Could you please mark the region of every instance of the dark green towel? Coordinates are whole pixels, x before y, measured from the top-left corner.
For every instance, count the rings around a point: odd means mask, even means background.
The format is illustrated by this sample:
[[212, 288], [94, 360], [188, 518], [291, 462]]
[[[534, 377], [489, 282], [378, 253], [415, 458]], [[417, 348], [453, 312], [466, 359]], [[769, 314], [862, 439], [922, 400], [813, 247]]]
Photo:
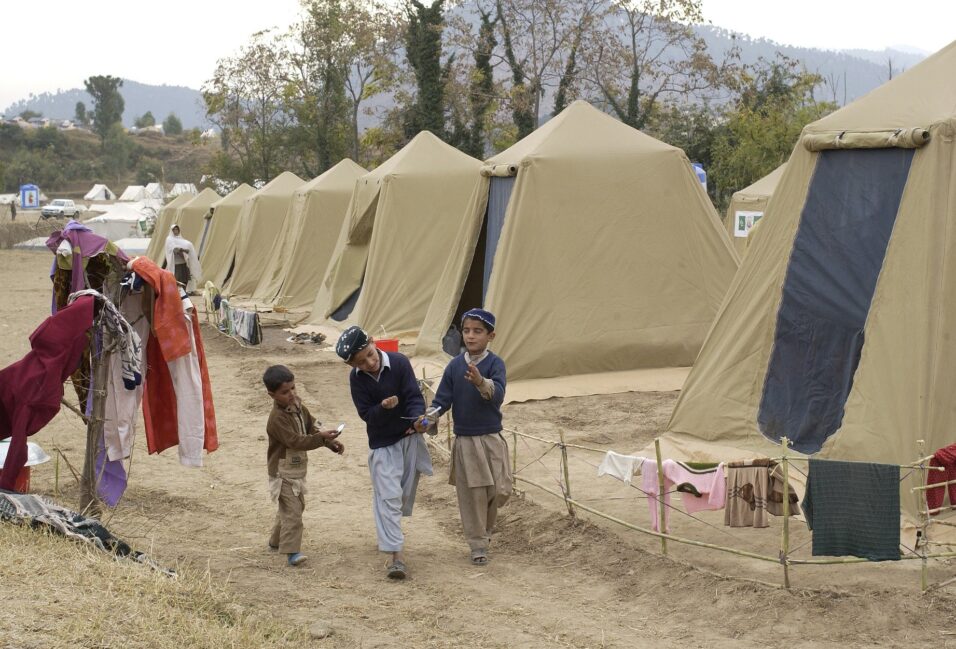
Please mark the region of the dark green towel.
[[817, 556], [856, 556], [874, 561], [899, 560], [900, 526], [899, 467], [895, 465], [810, 459], [806, 493], [802, 506], [808, 525], [812, 531], [812, 555]]

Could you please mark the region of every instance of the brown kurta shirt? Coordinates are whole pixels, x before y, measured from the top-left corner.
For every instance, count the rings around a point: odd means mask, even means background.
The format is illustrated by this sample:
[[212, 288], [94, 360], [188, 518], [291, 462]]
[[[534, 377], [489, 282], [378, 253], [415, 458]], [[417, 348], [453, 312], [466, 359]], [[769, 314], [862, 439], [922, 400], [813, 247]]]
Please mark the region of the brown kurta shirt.
[[[325, 440], [317, 434], [318, 430], [314, 419], [305, 406], [300, 403], [286, 408], [275, 404], [270, 414], [267, 425], [267, 432], [269, 440], [267, 453], [268, 465], [268, 476], [277, 478], [278, 474], [279, 461], [287, 458], [287, 451], [306, 451], [315, 449], [325, 445]], [[305, 465], [305, 453], [301, 453], [302, 468], [304, 473]]]

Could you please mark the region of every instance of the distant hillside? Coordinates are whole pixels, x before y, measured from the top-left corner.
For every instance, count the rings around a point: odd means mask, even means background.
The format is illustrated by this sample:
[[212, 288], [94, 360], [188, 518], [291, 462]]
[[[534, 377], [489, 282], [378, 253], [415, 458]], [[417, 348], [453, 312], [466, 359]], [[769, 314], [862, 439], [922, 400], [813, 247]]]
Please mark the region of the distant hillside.
[[[149, 110], [159, 123], [170, 113], [175, 113], [182, 121], [184, 128], [207, 127], [201, 94], [196, 90], [181, 86], [149, 85], [130, 80], [125, 80], [120, 90], [125, 102], [123, 124], [128, 127], [133, 125], [135, 119]], [[93, 107], [91, 97], [82, 88], [31, 96], [15, 103], [5, 109], [2, 114], [10, 118], [26, 110], [38, 111], [48, 118], [73, 119], [76, 103], [80, 101], [84, 102], [89, 110]]]

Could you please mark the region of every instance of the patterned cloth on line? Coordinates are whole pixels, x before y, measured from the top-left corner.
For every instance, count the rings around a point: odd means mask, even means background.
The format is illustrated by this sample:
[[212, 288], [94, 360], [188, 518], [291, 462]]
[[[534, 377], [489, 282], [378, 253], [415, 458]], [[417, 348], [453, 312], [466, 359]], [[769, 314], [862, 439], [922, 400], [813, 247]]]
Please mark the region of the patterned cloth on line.
[[866, 558], [872, 561], [900, 560], [900, 472], [898, 466], [872, 463], [831, 461], [810, 459], [806, 493], [802, 506], [809, 528], [813, 531], [812, 552], [813, 556], [853, 556]]

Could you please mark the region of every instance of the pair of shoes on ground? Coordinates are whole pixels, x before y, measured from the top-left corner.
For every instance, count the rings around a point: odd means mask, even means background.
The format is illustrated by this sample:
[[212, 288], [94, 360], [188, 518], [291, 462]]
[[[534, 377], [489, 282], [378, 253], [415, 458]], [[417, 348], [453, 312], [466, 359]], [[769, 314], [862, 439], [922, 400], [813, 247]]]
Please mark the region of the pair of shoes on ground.
[[489, 560], [487, 550], [481, 549], [476, 549], [471, 551], [471, 564], [478, 566], [484, 566], [488, 564]]
[[405, 579], [408, 572], [407, 566], [400, 560], [396, 560], [386, 566], [386, 573], [388, 578], [398, 580]]

